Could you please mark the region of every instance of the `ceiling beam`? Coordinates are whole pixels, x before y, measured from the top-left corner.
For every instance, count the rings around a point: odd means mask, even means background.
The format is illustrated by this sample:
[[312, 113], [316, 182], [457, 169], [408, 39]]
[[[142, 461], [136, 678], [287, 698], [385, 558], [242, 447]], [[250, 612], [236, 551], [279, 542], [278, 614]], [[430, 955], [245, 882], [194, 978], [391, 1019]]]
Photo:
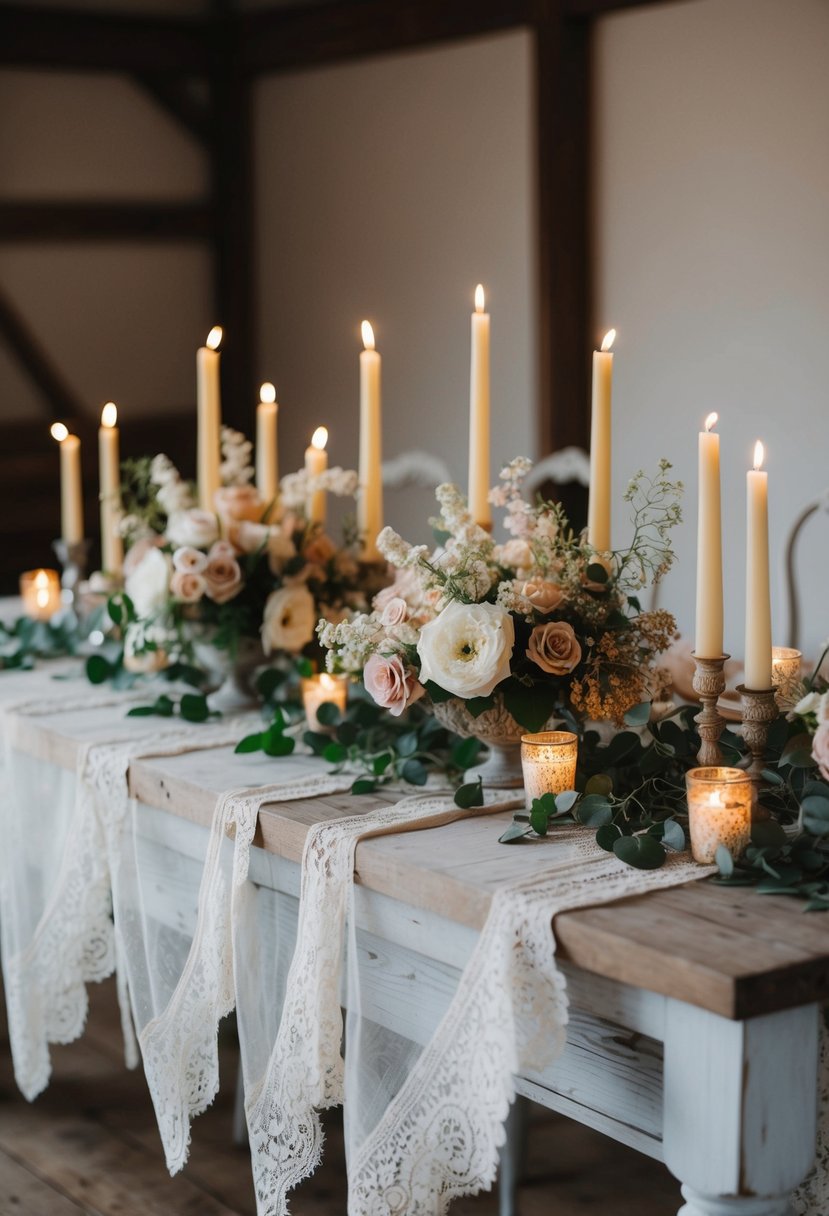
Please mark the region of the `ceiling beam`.
[[0, 290], [0, 335], [4, 340], [19, 364], [39, 391], [43, 401], [44, 413], [48, 416], [60, 416], [66, 419], [78, 417], [82, 411], [81, 403], [30, 329], [27, 323], [6, 295]]
[[17, 241], [50, 242], [73, 241], [205, 241], [211, 238], [213, 229], [212, 209], [201, 202], [112, 202], [90, 201], [55, 202], [17, 200], [0, 202], [0, 242]]
[[191, 81], [162, 73], [152, 72], [142, 72], [135, 75], [136, 81], [164, 113], [173, 119], [191, 136], [199, 143], [206, 147], [210, 141], [210, 111], [209, 104], [198, 96], [193, 90]]
[[91, 70], [140, 72], [201, 73], [207, 69], [209, 56], [206, 28], [203, 22], [116, 13], [34, 7], [18, 3], [4, 4], [0, 5], [0, 66], [57, 68]]

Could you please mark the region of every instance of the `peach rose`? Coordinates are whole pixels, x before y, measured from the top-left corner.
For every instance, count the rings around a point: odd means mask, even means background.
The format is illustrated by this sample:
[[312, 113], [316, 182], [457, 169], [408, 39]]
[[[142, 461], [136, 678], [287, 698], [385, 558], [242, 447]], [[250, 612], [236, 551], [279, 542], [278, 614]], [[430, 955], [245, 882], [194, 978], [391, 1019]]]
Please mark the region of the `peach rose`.
[[172, 558], [174, 571], [188, 574], [202, 574], [207, 566], [208, 559], [204, 553], [190, 546], [182, 546], [175, 551]]
[[363, 680], [366, 689], [378, 705], [389, 710], [391, 716], [400, 716], [404, 709], [424, 695], [425, 690], [411, 671], [407, 671], [401, 656], [389, 658], [374, 653], [366, 662], [363, 673]]
[[384, 627], [391, 628], [401, 625], [407, 620], [408, 614], [408, 606], [405, 600], [400, 597], [394, 597], [387, 601], [381, 615], [381, 621]]
[[196, 603], [203, 597], [207, 590], [207, 581], [204, 575], [196, 571], [183, 571], [179, 569], [174, 571], [171, 579], [170, 588], [173, 599], [183, 603]]
[[227, 602], [236, 596], [242, 588], [242, 578], [241, 569], [235, 557], [220, 552], [215, 554], [218, 544], [213, 547], [203, 576], [206, 582], [206, 593], [215, 603], [222, 604]]
[[823, 718], [819, 723], [812, 745], [812, 755], [817, 764], [822, 776], [829, 781], [829, 719]]
[[222, 486], [214, 492], [214, 506], [222, 524], [223, 531], [227, 533], [234, 524], [242, 521], [261, 522], [267, 505], [263, 501], [254, 485]]
[[316, 535], [304, 546], [303, 554], [308, 561], [315, 564], [324, 565], [336, 554], [336, 546], [327, 534], [321, 532]]
[[563, 593], [560, 587], [550, 581], [542, 580], [529, 580], [523, 584], [522, 594], [529, 602], [535, 610], [542, 614], [546, 615], [555, 610], [560, 604], [563, 598]]
[[527, 652], [530, 659], [545, 672], [559, 676], [569, 674], [577, 665], [581, 659], [582, 651], [573, 629], [569, 623], [557, 621], [536, 626], [532, 631]]
[[271, 533], [271, 528], [265, 524], [243, 520], [243, 521], [231, 524], [227, 531], [228, 539], [235, 549], [249, 555], [266, 549]]

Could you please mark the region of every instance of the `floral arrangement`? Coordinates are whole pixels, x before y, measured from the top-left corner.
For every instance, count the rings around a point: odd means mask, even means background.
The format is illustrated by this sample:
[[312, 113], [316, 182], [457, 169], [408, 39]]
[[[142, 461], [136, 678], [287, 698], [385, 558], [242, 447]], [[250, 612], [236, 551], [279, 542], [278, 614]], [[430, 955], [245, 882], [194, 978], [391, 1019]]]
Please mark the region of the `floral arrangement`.
[[124, 648], [123, 663], [128, 672], [147, 672], [198, 664], [198, 649], [202, 643], [235, 657], [243, 638], [260, 643], [265, 654], [316, 654], [315, 626], [320, 618], [335, 622], [367, 605], [358, 585], [358, 566], [352, 542], [337, 546], [320, 524], [308, 522], [305, 506], [311, 493], [320, 489], [344, 497], [356, 493], [357, 474], [335, 467], [311, 479], [303, 470], [282, 479], [278, 503], [265, 503], [252, 483], [251, 444], [239, 433], [225, 426], [222, 432], [222, 485], [215, 495], [215, 513], [196, 507], [192, 487], [164, 454], [129, 463], [124, 468], [122, 532], [127, 542], [124, 595], [114, 600]]
[[823, 665], [829, 651], [829, 642], [826, 643], [820, 659], [812, 674], [804, 683], [800, 690], [803, 694], [786, 717], [801, 728], [794, 738], [792, 751], [796, 751], [804, 757], [808, 755], [819, 770], [822, 777], [829, 783], [829, 681], [823, 674]]
[[460, 490], [449, 483], [437, 488], [440, 517], [432, 521], [438, 548], [409, 544], [388, 527], [377, 537], [380, 551], [397, 571], [396, 582], [376, 595], [371, 611], [342, 622], [322, 621], [318, 627], [329, 670], [360, 676], [373, 699], [395, 716], [427, 694], [433, 703], [460, 697], [475, 718], [501, 701], [519, 725], [533, 732], [553, 717], [622, 721], [630, 708], [659, 694], [665, 680], [656, 660], [675, 634], [675, 619], [666, 611], [643, 612], [636, 594], [651, 581], [657, 582], [673, 563], [669, 532], [680, 519], [681, 483], [669, 480], [670, 465], [663, 460], [654, 479], [638, 473], [626, 490], [635, 528], [628, 548], [601, 555], [572, 530], [560, 505], [549, 501], [527, 502], [520, 491], [532, 462], [518, 458], [505, 467], [489, 499], [503, 510], [508, 539], [502, 544], [472, 520]]

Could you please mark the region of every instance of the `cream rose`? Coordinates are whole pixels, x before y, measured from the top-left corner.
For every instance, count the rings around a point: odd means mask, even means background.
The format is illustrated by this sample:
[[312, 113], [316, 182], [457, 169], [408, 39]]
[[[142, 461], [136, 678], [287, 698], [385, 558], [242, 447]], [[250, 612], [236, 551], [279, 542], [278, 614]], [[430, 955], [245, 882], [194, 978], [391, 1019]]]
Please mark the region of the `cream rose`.
[[174, 599], [183, 603], [195, 603], [201, 600], [207, 590], [207, 581], [204, 575], [198, 572], [190, 571], [174, 570], [170, 585], [170, 589]]
[[234, 557], [219, 549], [219, 542], [211, 549], [203, 576], [206, 582], [206, 593], [215, 603], [224, 604], [236, 596], [242, 588], [242, 575], [240, 566]]
[[170, 559], [156, 547], [149, 549], [125, 580], [125, 591], [135, 607], [136, 614], [141, 618], [151, 617], [163, 609], [169, 597], [170, 579]]
[[124, 561], [123, 572], [126, 579], [138, 566], [150, 550], [163, 546], [164, 540], [161, 536], [142, 536], [132, 544], [127, 553]]
[[317, 617], [313, 596], [303, 584], [282, 588], [272, 593], [266, 602], [261, 633], [264, 651], [268, 654], [275, 650], [297, 653], [313, 638]]
[[236, 522], [247, 521], [257, 523], [261, 521], [267, 505], [262, 499], [255, 487], [251, 485], [221, 487], [214, 492], [214, 504], [224, 531], [228, 531]]
[[412, 672], [407, 670], [400, 655], [389, 658], [374, 653], [366, 662], [363, 672], [363, 680], [366, 689], [377, 704], [389, 710], [392, 716], [400, 716], [404, 709], [424, 695], [425, 689]]
[[178, 547], [192, 547], [198, 549], [207, 549], [218, 538], [218, 522], [215, 515], [207, 511], [199, 509], [174, 512], [169, 518], [166, 533], [167, 537], [172, 544]]
[[182, 546], [174, 552], [172, 560], [175, 571], [187, 574], [202, 574], [207, 566], [208, 558], [204, 553], [190, 546]]
[[235, 549], [248, 555], [257, 553], [266, 549], [271, 535], [271, 528], [265, 524], [245, 520], [231, 525], [228, 530], [228, 539]]
[[387, 601], [381, 615], [381, 621], [384, 627], [389, 628], [393, 628], [402, 624], [407, 620], [408, 614], [408, 606], [405, 600], [400, 597], [393, 597]]
[[422, 627], [417, 647], [421, 662], [421, 678], [424, 682], [430, 680], [448, 692], [463, 698], [487, 697], [499, 683], [510, 675], [510, 660], [514, 643], [514, 626], [511, 616], [496, 604], [462, 604], [454, 600], [435, 618]]
[[559, 676], [569, 674], [579, 663], [583, 652], [570, 623], [558, 621], [536, 626], [532, 632], [527, 651], [528, 657], [545, 672]]
[[817, 764], [822, 776], [829, 781], [829, 720], [824, 718], [819, 724], [812, 745], [812, 755]]
[[538, 612], [545, 615], [555, 610], [560, 604], [563, 598], [563, 594], [560, 587], [548, 580], [530, 580], [524, 583], [521, 594], [532, 606]]

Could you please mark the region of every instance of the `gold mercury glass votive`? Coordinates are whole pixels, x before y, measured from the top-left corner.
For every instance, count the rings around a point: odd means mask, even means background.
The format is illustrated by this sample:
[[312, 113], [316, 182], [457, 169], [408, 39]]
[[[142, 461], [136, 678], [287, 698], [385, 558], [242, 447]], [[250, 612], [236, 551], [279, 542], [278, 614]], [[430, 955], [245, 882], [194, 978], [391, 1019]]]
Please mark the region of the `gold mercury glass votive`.
[[776, 700], [780, 706], [794, 704], [798, 697], [798, 691], [800, 680], [802, 653], [795, 648], [774, 646], [772, 650], [772, 684], [775, 689]]
[[686, 773], [686, 781], [691, 849], [694, 860], [702, 864], [713, 864], [718, 846], [724, 845], [734, 858], [741, 856], [750, 841], [752, 806], [752, 780], [744, 770], [730, 767], [697, 767]]
[[348, 680], [346, 676], [326, 673], [301, 678], [301, 691], [308, 729], [316, 731], [328, 729], [318, 721], [317, 712], [322, 704], [332, 701], [343, 713], [346, 707]]
[[62, 606], [60, 576], [56, 570], [48, 569], [39, 569], [22, 573], [20, 577], [20, 591], [25, 614], [35, 620], [48, 621]]
[[578, 748], [578, 739], [574, 733], [563, 731], [547, 731], [521, 736], [521, 756], [527, 807], [531, 807], [533, 800], [547, 793], [558, 793], [575, 788], [575, 782]]

